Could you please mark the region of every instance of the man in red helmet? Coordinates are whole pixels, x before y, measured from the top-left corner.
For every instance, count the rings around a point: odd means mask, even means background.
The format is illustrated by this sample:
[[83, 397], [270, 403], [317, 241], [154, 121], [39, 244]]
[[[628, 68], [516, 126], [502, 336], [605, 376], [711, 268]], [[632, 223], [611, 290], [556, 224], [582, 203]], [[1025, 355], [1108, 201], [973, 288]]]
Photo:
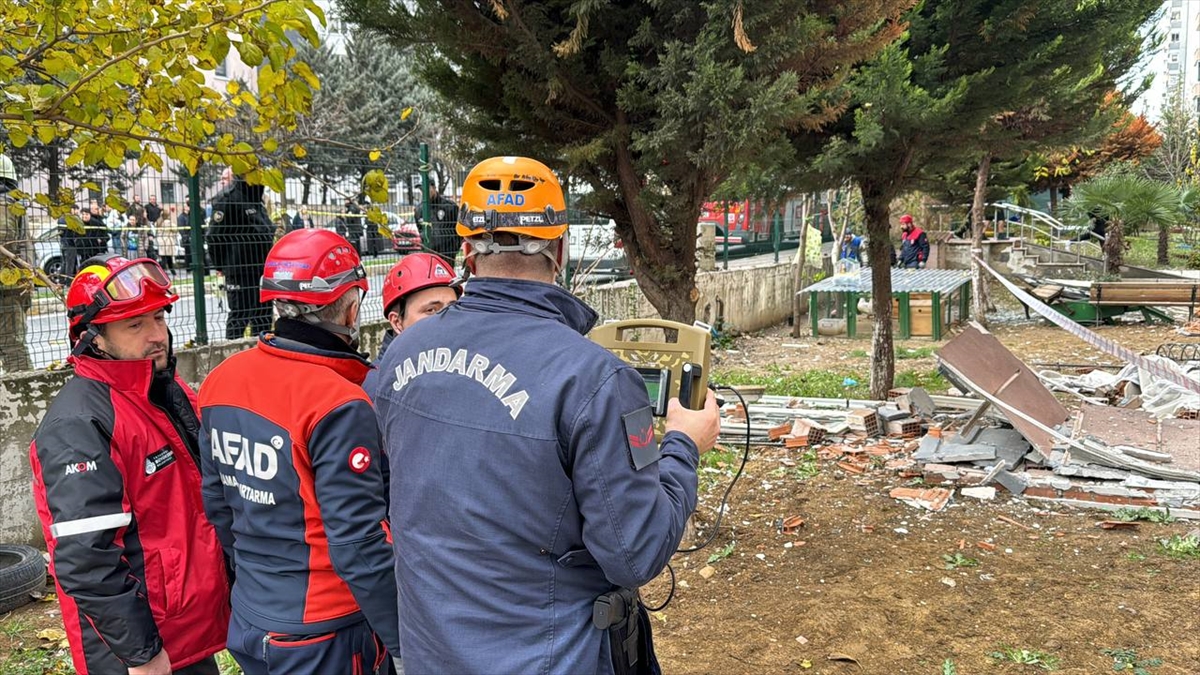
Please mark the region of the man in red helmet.
[[925, 267], [929, 256], [930, 249], [926, 233], [914, 224], [912, 216], [904, 213], [900, 218], [902, 235], [899, 265], [904, 268], [916, 269]]
[[396, 587], [387, 517], [380, 437], [372, 406], [361, 386], [371, 366], [356, 351], [360, 305], [369, 285], [360, 258], [348, 241], [333, 232], [317, 229], [292, 231], [278, 240], [267, 257], [260, 285], [260, 302], [272, 302], [279, 317], [272, 332], [261, 335], [256, 347], [230, 357], [211, 372], [200, 392], [203, 489], [204, 507], [236, 569], [228, 647], [246, 675], [376, 673], [391, 667], [388, 653], [399, 655]]
[[[426, 253], [413, 253], [404, 257], [390, 269], [385, 277], [382, 293], [384, 313], [389, 325], [385, 332], [378, 354], [377, 360], [382, 358], [388, 347], [398, 334], [421, 320], [434, 315], [453, 302], [461, 295], [460, 279], [456, 277], [449, 263], [442, 256]], [[373, 369], [364, 383], [364, 388], [373, 398], [380, 371]]]
[[178, 299], [161, 267], [147, 259], [130, 260], [109, 253], [85, 261], [68, 290], [67, 303], [74, 375], [56, 396], [36, 432], [30, 450], [35, 501], [48, 549], [75, 669], [82, 675], [218, 674], [213, 655], [224, 647], [229, 606], [225, 564], [215, 531], [203, 515], [200, 493], [198, 422], [194, 393], [176, 374], [164, 312]]

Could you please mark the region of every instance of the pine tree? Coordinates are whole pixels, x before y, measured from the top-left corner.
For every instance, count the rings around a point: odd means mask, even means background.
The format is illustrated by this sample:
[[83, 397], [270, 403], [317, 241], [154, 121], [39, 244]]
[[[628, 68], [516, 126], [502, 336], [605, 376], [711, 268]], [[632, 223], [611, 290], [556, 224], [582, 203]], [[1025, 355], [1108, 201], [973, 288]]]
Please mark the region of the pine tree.
[[418, 44], [419, 74], [459, 113], [447, 120], [461, 136], [480, 140], [482, 154], [517, 154], [533, 156], [590, 186], [584, 206], [612, 217], [641, 290], [664, 318], [690, 323], [695, 317], [696, 226], [701, 206], [723, 180], [755, 158], [785, 152], [782, 130], [795, 125], [813, 129], [838, 116], [844, 102], [832, 93], [854, 64], [869, 58], [899, 34], [898, 14], [911, 0], [829, 0], [820, 2], [716, 0], [666, 0], [613, 3], [596, 0], [549, 0], [532, 4], [509, 0], [416, 0], [400, 3], [383, 0], [344, 0], [341, 5], [348, 20], [384, 32], [398, 45]]

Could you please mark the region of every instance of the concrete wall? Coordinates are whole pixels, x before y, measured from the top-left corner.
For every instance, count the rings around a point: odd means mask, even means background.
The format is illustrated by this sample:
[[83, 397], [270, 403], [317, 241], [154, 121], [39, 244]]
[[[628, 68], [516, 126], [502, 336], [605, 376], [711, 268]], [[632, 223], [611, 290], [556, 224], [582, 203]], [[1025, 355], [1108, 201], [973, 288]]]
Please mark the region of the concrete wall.
[[[967, 240], [952, 240], [933, 245], [938, 248], [937, 255], [938, 267], [944, 269], [956, 269], [967, 270], [971, 269], [971, 242]], [[994, 269], [1004, 274], [1013, 273], [1008, 264], [1013, 240], [984, 240], [983, 249], [985, 261]]]
[[[31, 496], [31, 474], [28, 459], [29, 443], [47, 407], [71, 374], [70, 370], [29, 372], [0, 376], [0, 542], [42, 546], [43, 540]], [[727, 330], [751, 331], [779, 324], [790, 315], [793, 290], [790, 265], [781, 262], [698, 274], [699, 295], [697, 317], [712, 323], [722, 316]], [[658, 317], [633, 280], [608, 286], [584, 289], [580, 295], [600, 313], [603, 320]], [[207, 373], [225, 358], [252, 345], [254, 340], [242, 340], [213, 346], [181, 350], [177, 353], [178, 371], [186, 382], [197, 388]], [[385, 325], [381, 323], [362, 327], [362, 349], [371, 354], [377, 353]]]
[[[794, 289], [791, 264], [782, 263], [766, 263], [732, 269], [698, 273], [696, 285], [699, 295], [696, 315], [698, 320], [713, 324], [720, 318], [725, 329], [736, 332], [748, 332], [776, 325], [786, 320], [791, 314]], [[658, 318], [658, 313], [641, 292], [634, 280], [583, 289], [578, 295], [601, 315], [600, 321], [619, 320], [634, 318]]]

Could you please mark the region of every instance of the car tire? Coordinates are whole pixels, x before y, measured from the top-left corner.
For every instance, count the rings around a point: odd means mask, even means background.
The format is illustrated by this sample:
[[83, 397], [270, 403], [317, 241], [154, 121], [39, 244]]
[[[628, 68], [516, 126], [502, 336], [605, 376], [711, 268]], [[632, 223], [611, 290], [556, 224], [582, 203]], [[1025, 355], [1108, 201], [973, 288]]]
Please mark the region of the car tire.
[[60, 256], [53, 256], [45, 262], [42, 269], [45, 274], [52, 279], [56, 279], [62, 273], [63, 267], [63, 258]]
[[41, 553], [33, 548], [21, 545], [0, 545], [0, 615], [24, 605], [33, 600], [30, 593], [43, 590], [46, 584], [46, 564]]

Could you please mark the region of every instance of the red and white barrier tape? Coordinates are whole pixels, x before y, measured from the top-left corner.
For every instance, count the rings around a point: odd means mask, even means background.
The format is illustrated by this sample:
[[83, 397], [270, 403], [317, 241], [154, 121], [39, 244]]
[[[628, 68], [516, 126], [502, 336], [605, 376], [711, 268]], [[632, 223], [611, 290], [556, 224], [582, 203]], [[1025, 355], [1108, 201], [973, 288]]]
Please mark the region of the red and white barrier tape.
[[1145, 370], [1155, 376], [1191, 391], [1200, 393], [1200, 381], [1187, 377], [1160, 364], [1150, 360], [1110, 340], [1104, 338], [1073, 321], [1015, 285], [984, 262], [977, 256], [973, 256], [975, 262], [979, 264], [1009, 290], [1016, 297], [1043, 317], [1096, 348]]

